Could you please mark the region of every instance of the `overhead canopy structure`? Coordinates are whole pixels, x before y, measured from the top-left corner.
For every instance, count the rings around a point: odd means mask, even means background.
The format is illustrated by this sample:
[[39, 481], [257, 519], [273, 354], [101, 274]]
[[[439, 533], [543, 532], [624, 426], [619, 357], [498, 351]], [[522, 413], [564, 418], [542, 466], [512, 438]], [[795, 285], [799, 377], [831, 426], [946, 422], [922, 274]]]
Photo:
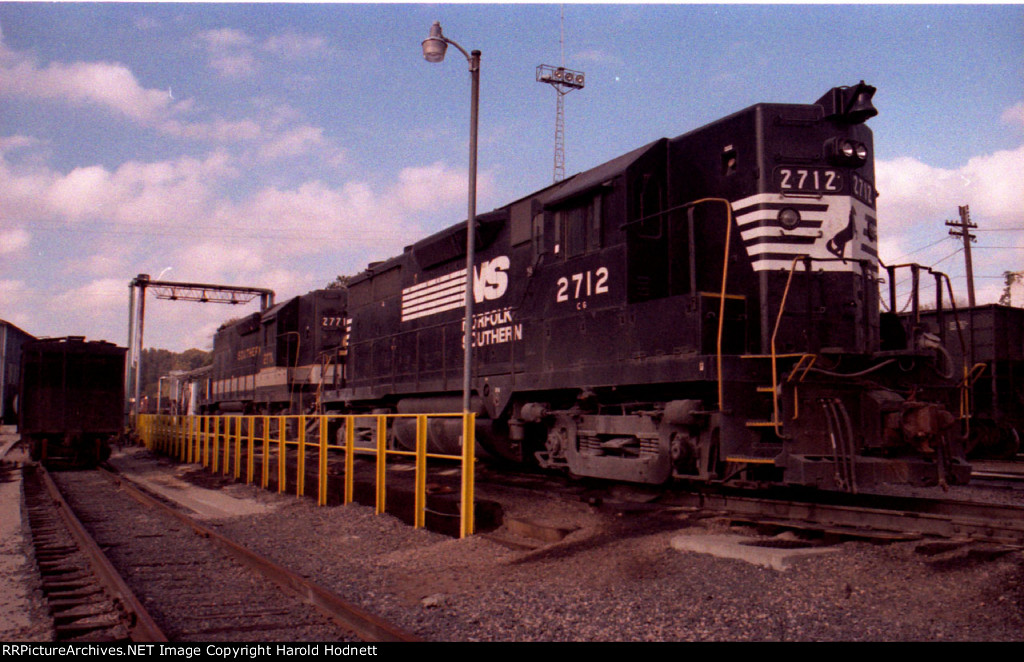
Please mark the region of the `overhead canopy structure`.
[[125, 410], [130, 415], [137, 414], [141, 395], [140, 368], [143, 334], [146, 289], [152, 290], [158, 299], [177, 301], [192, 301], [204, 303], [243, 304], [248, 303], [260, 296], [261, 312], [274, 305], [274, 291], [270, 289], [223, 285], [152, 280], [148, 274], [138, 274], [130, 283], [128, 347], [128, 359], [126, 363], [126, 386], [125, 391], [128, 402]]
[[239, 287], [203, 284], [183, 283], [160, 281], [149, 281], [147, 288], [152, 291], [158, 299], [233, 304], [244, 304], [253, 301], [257, 296], [261, 296], [261, 309], [267, 309], [269, 302], [273, 300], [274, 292], [268, 289]]

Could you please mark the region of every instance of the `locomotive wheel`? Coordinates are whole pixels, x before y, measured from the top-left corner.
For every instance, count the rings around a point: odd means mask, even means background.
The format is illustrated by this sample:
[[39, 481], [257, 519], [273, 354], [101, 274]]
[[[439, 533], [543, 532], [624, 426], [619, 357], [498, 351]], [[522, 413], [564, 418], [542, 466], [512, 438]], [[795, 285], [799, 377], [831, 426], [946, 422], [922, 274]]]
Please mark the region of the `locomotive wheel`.
[[558, 415], [549, 430], [545, 443], [545, 449], [549, 454], [549, 462], [560, 464], [569, 463], [570, 472], [572, 476], [570, 457], [576, 453], [575, 447], [577, 434], [575, 421], [570, 417], [565, 415]]
[[699, 473], [699, 452], [693, 437], [684, 429], [671, 432], [669, 444], [671, 461], [676, 472], [682, 475], [694, 475]]

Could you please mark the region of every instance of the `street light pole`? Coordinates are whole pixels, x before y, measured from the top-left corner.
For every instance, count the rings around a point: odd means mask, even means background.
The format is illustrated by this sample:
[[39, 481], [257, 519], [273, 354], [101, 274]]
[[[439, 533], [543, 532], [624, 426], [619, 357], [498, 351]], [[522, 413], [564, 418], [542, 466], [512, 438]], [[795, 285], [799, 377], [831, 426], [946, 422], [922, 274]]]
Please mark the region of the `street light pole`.
[[471, 409], [472, 339], [472, 325], [473, 319], [476, 207], [477, 148], [478, 124], [480, 50], [475, 50], [470, 54], [457, 43], [444, 36], [439, 22], [435, 21], [432, 25], [428, 36], [422, 43], [424, 57], [427, 61], [436, 63], [443, 61], [448, 43], [454, 46], [467, 58], [472, 83], [471, 96], [468, 190], [468, 208], [466, 228], [466, 270], [464, 336], [463, 395], [463, 415], [468, 415]]

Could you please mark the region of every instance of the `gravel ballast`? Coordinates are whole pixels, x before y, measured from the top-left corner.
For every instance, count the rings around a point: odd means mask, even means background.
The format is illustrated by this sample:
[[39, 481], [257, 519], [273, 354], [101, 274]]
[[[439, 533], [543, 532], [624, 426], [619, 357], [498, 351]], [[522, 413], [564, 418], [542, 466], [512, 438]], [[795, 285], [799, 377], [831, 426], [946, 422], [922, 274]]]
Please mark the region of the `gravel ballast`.
[[[783, 572], [732, 559], [673, 549], [672, 538], [733, 531], [714, 520], [695, 519], [693, 512], [608, 512], [583, 503], [510, 493], [500, 498], [506, 514], [569, 525], [576, 529], [557, 544], [523, 540], [535, 550], [508, 543], [516, 537], [500, 529], [503, 541], [485, 533], [461, 540], [414, 528], [363, 505], [319, 507], [310, 499], [271, 493], [249, 486], [231, 485], [232, 494], [276, 507], [263, 512], [219, 519], [209, 523], [223, 533], [318, 582], [344, 598], [429, 640], [457, 641], [1024, 641], [1024, 553], [974, 543], [945, 548], [920, 542], [875, 543], [852, 541], [837, 544], [837, 552], [797, 559]], [[173, 471], [173, 465], [138, 451], [133, 457]]]

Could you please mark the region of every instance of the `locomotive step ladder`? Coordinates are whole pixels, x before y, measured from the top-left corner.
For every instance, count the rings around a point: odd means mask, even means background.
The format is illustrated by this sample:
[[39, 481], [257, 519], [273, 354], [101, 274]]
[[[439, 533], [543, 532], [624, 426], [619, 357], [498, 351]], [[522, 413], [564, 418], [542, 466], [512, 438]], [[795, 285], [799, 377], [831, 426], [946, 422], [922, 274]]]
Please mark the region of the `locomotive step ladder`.
[[[761, 428], [769, 427], [774, 428], [777, 436], [784, 437], [781, 428], [783, 422], [781, 417], [780, 404], [781, 395], [780, 388], [782, 383], [794, 383], [792, 408], [793, 412], [792, 419], [798, 419], [799, 413], [798, 383], [802, 382], [817, 359], [817, 355], [805, 353], [773, 354], [763, 355], [745, 355], [744, 358], [757, 359], [769, 359], [772, 363], [772, 376], [773, 384], [756, 387], [756, 392], [771, 396], [772, 402], [772, 415], [770, 419], [746, 421], [746, 427]], [[779, 359], [797, 359], [795, 363], [784, 376], [779, 376], [778, 363]]]
[[[798, 353], [779, 354], [776, 350], [776, 340], [786, 307], [793, 277], [797, 266], [802, 260], [809, 259], [805, 256], [795, 256], [790, 266], [786, 284], [783, 292], [770, 342], [770, 354], [745, 355], [745, 358], [770, 360], [771, 364], [772, 384], [758, 387], [757, 393], [772, 393], [772, 417], [767, 421], [748, 421], [747, 427], [772, 427], [779, 438], [784, 438], [780, 409], [780, 386], [782, 381], [779, 375], [779, 359], [798, 359], [785, 377], [785, 382], [799, 384], [804, 379], [816, 360], [816, 354]], [[792, 419], [797, 419], [799, 415], [798, 402], [798, 387], [794, 384], [793, 411]]]

